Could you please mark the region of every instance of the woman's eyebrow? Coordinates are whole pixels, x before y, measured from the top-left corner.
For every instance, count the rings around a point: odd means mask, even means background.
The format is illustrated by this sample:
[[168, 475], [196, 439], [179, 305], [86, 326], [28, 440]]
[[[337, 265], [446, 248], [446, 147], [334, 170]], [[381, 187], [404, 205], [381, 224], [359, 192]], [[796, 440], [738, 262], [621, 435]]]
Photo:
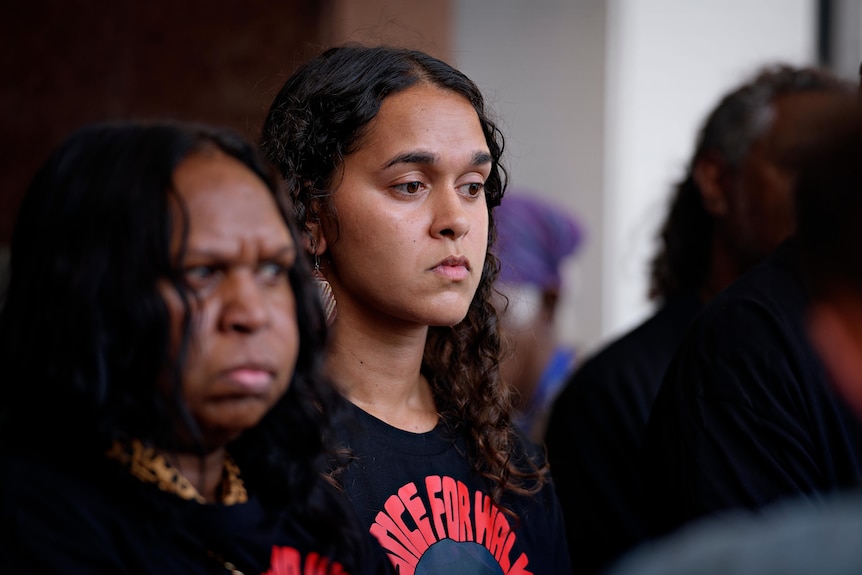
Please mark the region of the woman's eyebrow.
[[493, 159], [490, 153], [483, 151], [479, 151], [474, 153], [472, 163], [474, 166], [478, 166], [492, 163]]
[[383, 164], [383, 169], [386, 169], [398, 164], [418, 164], [433, 165], [440, 159], [437, 155], [426, 151], [410, 151], [395, 156]]
[[[389, 168], [395, 165], [404, 163], [409, 164], [416, 164], [433, 165], [439, 161], [439, 156], [433, 153], [425, 151], [410, 151], [395, 156], [383, 164], [383, 169]], [[492, 163], [493, 159], [489, 152], [483, 151], [478, 151], [473, 153], [471, 164], [475, 166], [479, 166]]]
[[295, 258], [297, 255], [297, 248], [294, 242], [289, 242], [291, 243], [286, 243], [273, 254], [272, 259], [287, 257]]
[[[189, 246], [186, 250], [184, 255], [187, 260], [190, 257], [205, 259], [219, 260], [228, 259], [233, 255], [232, 250], [233, 246], [229, 249], [218, 247], [201, 247]], [[286, 242], [278, 247], [265, 259], [275, 259], [283, 257], [295, 257], [297, 253], [297, 249], [295, 243], [291, 242]]]

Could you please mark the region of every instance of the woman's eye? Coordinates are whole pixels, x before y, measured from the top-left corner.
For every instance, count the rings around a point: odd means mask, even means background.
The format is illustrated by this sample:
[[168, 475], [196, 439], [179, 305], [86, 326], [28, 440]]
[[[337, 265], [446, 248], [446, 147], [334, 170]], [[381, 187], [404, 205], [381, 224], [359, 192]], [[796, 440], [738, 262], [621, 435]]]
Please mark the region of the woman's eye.
[[222, 270], [216, 266], [208, 265], [196, 265], [186, 267], [184, 271], [184, 277], [187, 284], [192, 290], [200, 295], [207, 293], [217, 285], [222, 274]]
[[196, 266], [191, 266], [185, 269], [184, 276], [191, 283], [197, 283], [204, 282], [214, 277], [217, 272], [215, 268], [211, 266], [201, 265]]
[[423, 186], [422, 182], [415, 181], [405, 183], [396, 185], [393, 188], [403, 193], [410, 195], [416, 194], [422, 190]]
[[462, 192], [471, 197], [477, 197], [483, 192], [484, 188], [484, 183], [478, 182], [472, 182], [461, 186]]
[[276, 262], [267, 262], [260, 265], [258, 269], [258, 276], [265, 281], [272, 282], [286, 278], [288, 273], [288, 267]]

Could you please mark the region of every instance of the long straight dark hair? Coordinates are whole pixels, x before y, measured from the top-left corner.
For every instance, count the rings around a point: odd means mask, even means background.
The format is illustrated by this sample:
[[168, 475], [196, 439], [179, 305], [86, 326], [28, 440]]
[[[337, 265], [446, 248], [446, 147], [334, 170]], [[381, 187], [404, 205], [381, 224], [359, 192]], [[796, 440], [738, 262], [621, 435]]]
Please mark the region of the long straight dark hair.
[[[49, 458], [67, 452], [99, 456], [115, 439], [134, 438], [170, 449], [179, 424], [194, 434], [198, 430], [182, 400], [180, 376], [184, 355], [193, 335], [193, 317], [187, 302], [191, 297], [170, 253], [172, 233], [177, 226], [185, 239], [188, 233], [188, 215], [173, 186], [173, 173], [185, 157], [213, 147], [236, 159], [258, 176], [274, 197], [292, 237], [300, 246], [289, 203], [278, 176], [252, 145], [230, 131], [213, 127], [169, 122], [88, 125], [70, 136], [48, 159], [34, 179], [21, 206], [12, 239], [9, 286], [0, 316], [0, 361], [5, 373], [0, 384], [0, 434], [8, 448], [26, 445]], [[293, 507], [323, 542], [345, 541], [346, 522], [337, 510], [317, 508], [324, 500], [316, 495], [328, 456], [325, 440], [338, 394], [321, 373], [326, 330], [322, 310], [312, 284], [308, 259], [301, 256], [287, 274], [295, 296], [300, 345], [296, 367], [288, 391], [259, 424], [227, 447], [240, 466], [247, 484], [269, 505]], [[186, 308], [179, 361], [169, 361], [169, 315], [156, 284], [169, 280], [185, 298]], [[172, 373], [170, 394], [157, 390], [157, 379]], [[179, 219], [173, 205], [181, 206]]]

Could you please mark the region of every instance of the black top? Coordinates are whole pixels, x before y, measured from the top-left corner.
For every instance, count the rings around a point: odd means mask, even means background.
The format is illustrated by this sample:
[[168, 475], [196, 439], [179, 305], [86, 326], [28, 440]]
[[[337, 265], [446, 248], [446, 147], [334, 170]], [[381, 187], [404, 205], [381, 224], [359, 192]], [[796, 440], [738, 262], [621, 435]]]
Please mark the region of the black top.
[[339, 432], [340, 440], [355, 456], [339, 477], [348, 496], [371, 533], [376, 536], [400, 573], [462, 575], [533, 573], [537, 575], [564, 575], [570, 572], [562, 518], [552, 486], [548, 484], [535, 496], [508, 496], [502, 503], [519, 516], [515, 521], [490, 501], [488, 481], [473, 472], [466, 457], [464, 437], [453, 437], [443, 421], [428, 433], [412, 433], [395, 428], [354, 406], [354, 416]]
[[[358, 538], [364, 548], [356, 550], [358, 566], [340, 556], [329, 557], [304, 525], [296, 523], [289, 512], [266, 509], [250, 492], [248, 502], [234, 505], [201, 504], [159, 489], [155, 484], [139, 481], [113, 461], [74, 461], [71, 457], [61, 466], [34, 455], [4, 454], [0, 458], [0, 554], [3, 573], [28, 574], [199, 574], [226, 575], [230, 562], [245, 575], [303, 573], [323, 575], [338, 573], [363, 574], [392, 573], [383, 554], [371, 537]], [[352, 517], [340, 494], [321, 485], [331, 509]]]
[[808, 340], [805, 324], [807, 298], [800, 272], [796, 245], [791, 241], [782, 245], [773, 255], [716, 297], [696, 320], [669, 369], [648, 424], [642, 452], [650, 526], [656, 534], [668, 531], [695, 517], [730, 507], [758, 508], [778, 498], [796, 494], [811, 494], [857, 485], [862, 474], [862, 424], [832, 389], [821, 363]]
[[667, 303], [642, 324], [607, 346], [584, 363], [573, 375], [554, 403], [546, 437], [548, 453], [569, 536], [569, 546], [575, 570], [581, 573], [594, 573], [645, 536], [643, 522], [635, 508], [640, 496], [638, 453], [649, 413], [667, 367], [689, 324], [701, 307], [698, 299], [693, 296], [675, 299]]

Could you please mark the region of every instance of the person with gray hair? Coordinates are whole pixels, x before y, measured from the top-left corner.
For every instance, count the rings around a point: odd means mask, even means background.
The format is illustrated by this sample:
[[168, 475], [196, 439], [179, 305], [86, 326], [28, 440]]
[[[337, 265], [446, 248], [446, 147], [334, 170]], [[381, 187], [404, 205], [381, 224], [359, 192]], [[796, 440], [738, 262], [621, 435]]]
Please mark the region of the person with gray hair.
[[666, 370], [690, 323], [706, 303], [769, 254], [794, 231], [794, 211], [791, 191], [798, 153], [807, 146], [813, 101], [853, 91], [852, 85], [816, 68], [773, 65], [761, 68], [750, 79], [724, 95], [706, 119], [699, 133], [688, 169], [677, 186], [659, 236], [659, 249], [651, 264], [650, 297], [661, 306], [650, 318], [591, 357], [577, 370], [553, 406], [546, 439], [550, 462], [569, 531], [569, 544], [583, 572], [595, 572], [648, 535], [641, 507], [642, 499], [654, 496], [643, 489], [639, 456], [647, 422]]
[[[809, 296], [802, 326], [829, 374], [829, 382], [858, 416], [862, 416], [862, 268], [858, 264], [862, 238], [862, 125], [855, 106], [851, 106], [834, 136], [830, 135], [802, 165], [796, 188], [797, 224], [796, 238], [800, 270]], [[641, 546], [617, 563], [607, 575], [762, 575], [769, 572], [785, 575], [853, 575], [862, 572], [862, 491], [858, 486], [821, 497], [798, 496], [787, 498], [756, 511], [741, 509], [704, 518], [657, 541]]]
[[[843, 400], [835, 395], [819, 357], [812, 348], [805, 327], [805, 312], [812, 294], [802, 275], [798, 240], [793, 233], [770, 257], [715, 298], [691, 326], [665, 377], [648, 422], [641, 453], [645, 491], [649, 496], [645, 510], [651, 534], [662, 535], [702, 516], [732, 508], [758, 509], [790, 494], [816, 496], [858, 483], [862, 477], [862, 426]], [[775, 138], [763, 142], [762, 153], [775, 153], [775, 160], [764, 168], [762, 181], [786, 184], [785, 194], [792, 199], [798, 168], [806, 157], [824, 145], [824, 138], [848, 107], [855, 106], [855, 88], [850, 82], [842, 92], [786, 96], [777, 101], [776, 110], [793, 113], [794, 122], [779, 125]], [[752, 222], [764, 227], [777, 222], [768, 213], [752, 210]], [[794, 230], [797, 221], [791, 208], [787, 214]], [[766, 197], [765, 208], [781, 198]]]

